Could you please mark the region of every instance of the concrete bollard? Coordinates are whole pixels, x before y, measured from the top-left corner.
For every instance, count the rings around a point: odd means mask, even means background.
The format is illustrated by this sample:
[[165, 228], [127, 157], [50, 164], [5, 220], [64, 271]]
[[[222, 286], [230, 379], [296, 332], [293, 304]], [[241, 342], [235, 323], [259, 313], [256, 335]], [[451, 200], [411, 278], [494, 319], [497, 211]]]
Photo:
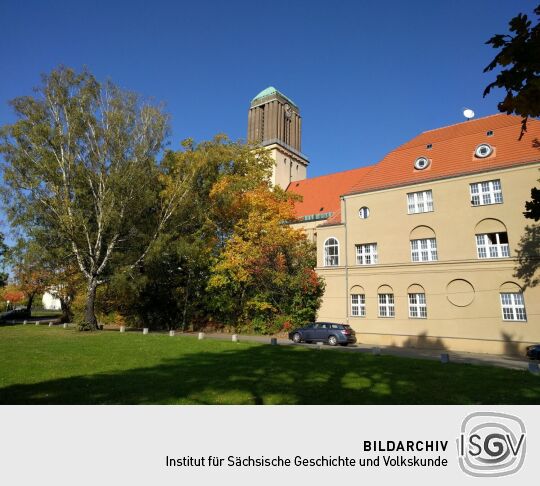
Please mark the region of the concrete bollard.
[[379, 347], [375, 347], [373, 348], [372, 349], [372, 354], [375, 355], [381, 355], [381, 349]]
[[271, 338], [270, 341], [271, 345], [277, 345], [277, 338]]
[[120, 332], [123, 333], [124, 333], [126, 329], [125, 326], [120, 326]]
[[35, 323], [35, 326], [38, 326], [39, 324], [39, 323], [37, 320]]
[[205, 333], [203, 332], [199, 332], [198, 334], [198, 338], [199, 340], [203, 340], [205, 336]]
[[239, 342], [239, 338], [237, 334], [233, 334], [231, 337], [232, 342]]
[[528, 371], [531, 373], [536, 375], [540, 373], [539, 363], [536, 361], [530, 361], [528, 365]]
[[170, 330], [169, 332], [169, 336], [172, 337], [176, 336], [175, 335], [175, 331], [174, 330]]
[[449, 363], [449, 354], [447, 353], [442, 353], [440, 357], [440, 362], [444, 364]]
[[27, 325], [27, 320], [24, 320], [23, 323], [23, 325]]
[[53, 326], [53, 322], [49, 322], [48, 326], [51, 327]]
[[66, 323], [64, 323], [63, 326], [64, 329], [67, 329], [68, 328], [68, 324]]
[[323, 346], [324, 343], [322, 342], [316, 342], [317, 348], [320, 350], [322, 350]]
[[149, 333], [149, 328], [143, 328], [143, 335], [145, 335]]

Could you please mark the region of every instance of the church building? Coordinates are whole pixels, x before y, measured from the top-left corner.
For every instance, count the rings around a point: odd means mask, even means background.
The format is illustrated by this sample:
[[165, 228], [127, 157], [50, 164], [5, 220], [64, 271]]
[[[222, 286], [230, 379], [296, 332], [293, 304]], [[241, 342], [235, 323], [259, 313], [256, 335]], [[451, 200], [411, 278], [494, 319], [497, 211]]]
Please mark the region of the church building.
[[521, 117], [498, 114], [426, 131], [393, 150], [376, 164], [314, 178], [307, 178], [308, 159], [301, 151], [301, 119], [299, 106], [271, 86], [252, 99], [248, 120], [248, 140], [267, 147], [275, 161], [272, 183], [303, 197], [295, 206], [297, 219], [292, 225], [304, 230], [317, 247], [317, 271], [327, 284], [317, 321], [348, 323], [355, 329], [358, 341], [364, 344], [421, 347], [502, 354], [523, 354], [527, 345], [540, 343], [540, 287], [526, 287], [517, 274], [522, 239], [534, 222], [523, 217], [524, 204], [540, 176], [540, 151], [533, 142], [540, 137], [540, 120], [529, 120], [527, 132], [520, 141]]

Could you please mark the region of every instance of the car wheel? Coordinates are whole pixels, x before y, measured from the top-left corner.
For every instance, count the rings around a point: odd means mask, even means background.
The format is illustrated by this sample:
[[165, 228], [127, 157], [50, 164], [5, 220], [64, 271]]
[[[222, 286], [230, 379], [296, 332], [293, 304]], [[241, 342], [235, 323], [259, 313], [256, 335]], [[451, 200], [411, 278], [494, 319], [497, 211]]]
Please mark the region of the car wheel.
[[338, 343], [336, 336], [331, 335], [328, 339], [328, 344], [331, 346], [336, 346]]
[[299, 333], [295, 333], [293, 336], [293, 342], [296, 343], [300, 343], [301, 341], [301, 335]]

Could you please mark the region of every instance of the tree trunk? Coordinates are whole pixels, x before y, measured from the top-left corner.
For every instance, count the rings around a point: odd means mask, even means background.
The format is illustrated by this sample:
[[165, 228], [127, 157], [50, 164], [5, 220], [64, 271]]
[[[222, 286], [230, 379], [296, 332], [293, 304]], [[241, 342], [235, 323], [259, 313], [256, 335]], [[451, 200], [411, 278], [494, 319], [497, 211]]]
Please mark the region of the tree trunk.
[[28, 299], [26, 309], [26, 311], [29, 318], [31, 315], [31, 310], [35, 294], [31, 293], [33, 294], [28, 295]]
[[70, 306], [66, 300], [61, 298], [60, 300], [62, 313], [61, 322], [63, 322], [67, 323], [72, 321], [73, 317], [73, 313]]
[[186, 318], [187, 310], [189, 299], [189, 293], [190, 277], [190, 273], [188, 269], [188, 276], [185, 294], [184, 307], [183, 311], [182, 332], [185, 332], [186, 326]]
[[81, 325], [81, 330], [86, 330], [93, 331], [98, 330], [98, 326], [97, 319], [95, 315], [95, 304], [97, 285], [97, 279], [92, 279], [88, 281], [87, 295], [87, 299], [86, 303], [84, 321]]

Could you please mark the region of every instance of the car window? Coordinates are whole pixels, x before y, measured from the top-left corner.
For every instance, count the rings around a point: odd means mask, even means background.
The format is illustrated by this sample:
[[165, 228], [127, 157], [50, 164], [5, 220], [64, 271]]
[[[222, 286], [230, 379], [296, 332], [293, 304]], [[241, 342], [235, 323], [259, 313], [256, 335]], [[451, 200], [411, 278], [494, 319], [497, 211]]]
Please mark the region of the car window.
[[306, 326], [304, 327], [307, 329], [313, 329], [315, 325], [312, 323], [310, 324], [309, 324]]

